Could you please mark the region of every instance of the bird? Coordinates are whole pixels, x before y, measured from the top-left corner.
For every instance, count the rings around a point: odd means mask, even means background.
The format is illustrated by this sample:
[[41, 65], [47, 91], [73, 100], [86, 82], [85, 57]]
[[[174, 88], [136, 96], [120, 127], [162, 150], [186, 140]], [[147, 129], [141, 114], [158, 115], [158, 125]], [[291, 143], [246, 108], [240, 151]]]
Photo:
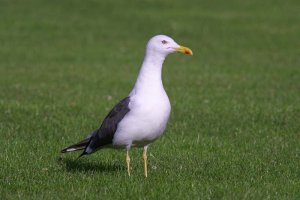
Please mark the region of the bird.
[[171, 37], [164, 35], [156, 35], [149, 40], [146, 46], [144, 59], [133, 88], [127, 97], [126, 97], [114, 106], [104, 119], [99, 128], [94, 131], [85, 139], [77, 143], [63, 149], [60, 153], [66, 153], [83, 150], [80, 156], [89, 155], [103, 148], [111, 148], [118, 149], [122, 148], [126, 150], [126, 160], [128, 177], [131, 175], [130, 160], [129, 152], [131, 148], [136, 147], [143, 148], [143, 152], [142, 156], [144, 163], [144, 176], [148, 177], [147, 161], [148, 163], [147, 152], [149, 145], [159, 138], [165, 130], [168, 122], [171, 110], [171, 105], [168, 97], [163, 85], [162, 78], [162, 69], [165, 58], [171, 53], [178, 52], [188, 55], [194, 55], [190, 48], [177, 44]]

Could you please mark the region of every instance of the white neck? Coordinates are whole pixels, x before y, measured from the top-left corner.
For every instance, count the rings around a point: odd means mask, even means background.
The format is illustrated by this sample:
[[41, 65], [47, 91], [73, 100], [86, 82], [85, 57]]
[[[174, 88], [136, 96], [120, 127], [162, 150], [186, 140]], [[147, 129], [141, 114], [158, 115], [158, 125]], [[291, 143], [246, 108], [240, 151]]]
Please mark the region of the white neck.
[[162, 71], [162, 66], [165, 59], [165, 55], [159, 54], [155, 52], [151, 51], [147, 51], [141, 68], [134, 87], [132, 91], [132, 93], [136, 93], [156, 91], [162, 89], [163, 89], [162, 76], [161, 77]]

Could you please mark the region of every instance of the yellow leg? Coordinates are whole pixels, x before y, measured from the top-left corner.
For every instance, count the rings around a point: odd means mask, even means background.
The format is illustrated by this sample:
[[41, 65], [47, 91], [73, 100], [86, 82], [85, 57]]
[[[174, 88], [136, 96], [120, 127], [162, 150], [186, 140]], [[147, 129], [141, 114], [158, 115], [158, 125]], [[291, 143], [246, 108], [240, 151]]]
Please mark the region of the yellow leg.
[[129, 150], [127, 150], [126, 153], [126, 158], [127, 168], [128, 174], [130, 177], [130, 163]]
[[147, 177], [147, 173], [148, 175], [147, 170], [147, 147], [144, 147], [143, 155], [144, 165], [144, 173], [145, 177]]

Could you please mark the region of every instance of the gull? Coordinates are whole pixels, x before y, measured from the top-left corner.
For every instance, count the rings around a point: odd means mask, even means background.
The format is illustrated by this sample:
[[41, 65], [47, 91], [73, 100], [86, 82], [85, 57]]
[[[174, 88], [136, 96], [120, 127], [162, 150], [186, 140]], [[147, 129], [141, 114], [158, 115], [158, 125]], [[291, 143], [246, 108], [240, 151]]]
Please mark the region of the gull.
[[147, 152], [148, 146], [160, 137], [163, 133], [166, 127], [170, 115], [171, 107], [170, 102], [163, 85], [162, 80], [162, 68], [165, 58], [170, 54], [174, 52], [180, 52], [189, 55], [193, 54], [191, 49], [177, 44], [173, 39], [165, 35], [156, 35], [149, 40], [146, 47], [144, 60], [134, 86], [129, 95], [116, 104], [104, 119], [100, 127], [97, 129], [85, 139], [71, 146], [65, 148], [60, 152], [65, 153], [79, 150], [83, 150], [82, 154], [78, 157], [91, 154], [100, 149], [105, 148], [121, 148], [126, 149], [126, 158], [127, 170], [129, 177], [131, 173], [129, 152], [132, 147], [139, 147], [143, 148], [144, 171], [144, 176], [148, 177], [147, 162]]

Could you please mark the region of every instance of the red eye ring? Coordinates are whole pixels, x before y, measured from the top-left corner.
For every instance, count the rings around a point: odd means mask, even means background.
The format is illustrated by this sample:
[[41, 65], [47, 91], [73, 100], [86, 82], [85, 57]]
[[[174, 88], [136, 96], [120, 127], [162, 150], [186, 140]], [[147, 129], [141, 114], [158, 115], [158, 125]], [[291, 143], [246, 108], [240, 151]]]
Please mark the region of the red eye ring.
[[165, 40], [160, 41], [163, 43], [161, 44], [165, 44], [169, 43]]

